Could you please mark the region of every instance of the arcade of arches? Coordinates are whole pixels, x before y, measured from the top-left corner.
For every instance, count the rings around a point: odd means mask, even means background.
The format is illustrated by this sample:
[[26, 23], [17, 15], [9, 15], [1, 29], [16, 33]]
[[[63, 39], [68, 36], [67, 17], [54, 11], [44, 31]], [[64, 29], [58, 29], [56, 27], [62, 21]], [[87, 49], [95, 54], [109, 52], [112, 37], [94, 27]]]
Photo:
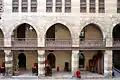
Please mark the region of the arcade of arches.
[[[59, 70], [62, 71], [67, 71], [72, 73], [73, 76], [75, 72], [75, 71], [79, 69], [82, 70], [93, 72], [100, 74], [104, 74], [105, 72], [104, 67], [107, 66], [103, 64], [105, 64], [105, 58], [107, 58], [108, 57], [104, 56], [106, 51], [98, 50], [81, 50], [77, 51], [71, 50], [47, 50], [43, 51], [31, 50], [15, 50], [5, 51], [1, 50], [0, 52], [0, 64], [2, 64], [1, 62], [3, 62], [7, 60], [7, 58], [9, 58], [8, 60], [12, 58], [13, 60], [13, 62], [9, 63], [13, 69], [11, 70], [15, 70], [18, 68], [22, 71], [32, 71], [32, 68], [34, 63], [38, 63], [38, 75], [44, 75], [45, 73], [44, 69], [45, 65], [45, 60], [49, 60], [50, 62], [50, 66], [51, 66], [53, 70], [57, 70], [57, 67], [59, 67]], [[68, 28], [65, 25], [58, 23], [55, 24], [49, 27], [45, 35], [45, 47], [50, 47], [54, 45], [56, 47], [60, 47], [59, 45], [64, 44], [64, 46], [62, 45], [62, 47], [66, 47], [66, 46], [71, 47], [72, 45], [72, 39], [71, 35], [72, 35]], [[36, 30], [30, 25], [26, 23], [23, 23], [18, 26], [13, 30], [13, 34], [11, 36], [11, 43], [12, 47], [19, 47], [23, 46], [24, 47], [37, 46], [38, 42]], [[98, 40], [101, 41], [103, 40], [103, 34], [99, 26], [95, 24], [88, 24], [88, 25], [84, 27], [81, 31], [79, 36], [80, 42], [81, 43], [85, 42], [89, 43], [89, 42]], [[114, 66], [117, 68], [119, 68], [119, 64], [117, 61], [119, 60], [118, 55], [119, 51], [113, 51]], [[114, 31], [113, 29], [113, 37], [115, 38], [119, 38], [116, 34], [120, 35], [118, 34], [119, 31], [115, 31], [119, 29], [115, 29]], [[4, 39], [4, 36], [2, 32], [2, 30], [0, 30], [0, 38]], [[6, 53], [12, 53], [10, 54], [14, 56], [6, 56], [5, 57]], [[1, 42], [0, 41], [1, 46], [5, 44], [1, 44]], [[60, 42], [62, 39], [63, 43]], [[66, 66], [66, 62], [67, 64], [67, 69]], [[21, 45], [24, 44], [25, 46]], [[76, 52], [78, 53], [73, 53]]]

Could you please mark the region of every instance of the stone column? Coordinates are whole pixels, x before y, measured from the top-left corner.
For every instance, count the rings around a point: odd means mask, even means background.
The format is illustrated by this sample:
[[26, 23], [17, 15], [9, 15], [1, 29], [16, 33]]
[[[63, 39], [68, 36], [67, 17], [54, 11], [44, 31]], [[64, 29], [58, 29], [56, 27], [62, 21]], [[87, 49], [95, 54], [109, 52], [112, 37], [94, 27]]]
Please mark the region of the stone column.
[[51, 12], [55, 12], [56, 6], [56, 0], [53, 0], [53, 6], [52, 10], [54, 11]]
[[75, 72], [78, 70], [79, 66], [79, 58], [78, 54], [79, 56], [79, 51], [75, 50], [77, 51], [73, 50], [72, 53], [72, 60], [71, 58], [72, 62], [72, 65], [71, 63], [72, 67], [72, 76], [75, 76]]
[[86, 0], [86, 8], [87, 8], [86, 12], [89, 13], [89, 8], [90, 8], [89, 4], [89, 0]]
[[43, 50], [39, 51], [41, 50], [38, 50], [38, 76], [40, 77], [44, 77], [45, 75], [45, 51]]
[[7, 50], [3, 51], [5, 52], [5, 72], [6, 74], [5, 75], [10, 77], [11, 75], [12, 77], [13, 71], [13, 53], [12, 55], [11, 50]]
[[104, 54], [104, 76], [108, 77], [112, 77], [112, 50], [106, 50]]

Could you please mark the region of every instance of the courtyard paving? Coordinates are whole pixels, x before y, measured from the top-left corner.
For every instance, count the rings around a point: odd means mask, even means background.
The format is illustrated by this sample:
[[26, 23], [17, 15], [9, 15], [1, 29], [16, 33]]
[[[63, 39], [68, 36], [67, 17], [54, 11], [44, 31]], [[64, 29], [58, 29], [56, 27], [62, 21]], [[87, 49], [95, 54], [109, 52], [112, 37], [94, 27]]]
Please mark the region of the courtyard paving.
[[97, 73], [93, 73], [86, 71], [81, 71], [81, 75], [82, 77], [83, 78], [79, 79], [72, 77], [70, 72], [55, 72], [51, 75], [53, 76], [42, 77], [38, 78], [37, 76], [32, 75], [32, 74], [27, 72], [23, 74], [18, 76], [8, 77], [0, 76], [0, 80], [120, 80], [120, 77], [118, 76], [114, 78], [106, 78], [102, 75], [96, 74]]

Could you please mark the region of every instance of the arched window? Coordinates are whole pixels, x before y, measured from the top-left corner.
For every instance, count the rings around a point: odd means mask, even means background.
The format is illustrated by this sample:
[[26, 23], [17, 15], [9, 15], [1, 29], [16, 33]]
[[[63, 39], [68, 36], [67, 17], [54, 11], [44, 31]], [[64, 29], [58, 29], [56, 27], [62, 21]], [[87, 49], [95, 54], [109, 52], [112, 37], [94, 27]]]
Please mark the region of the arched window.
[[84, 63], [85, 59], [84, 56], [83, 51], [80, 51], [79, 54], [79, 68], [84, 68]]

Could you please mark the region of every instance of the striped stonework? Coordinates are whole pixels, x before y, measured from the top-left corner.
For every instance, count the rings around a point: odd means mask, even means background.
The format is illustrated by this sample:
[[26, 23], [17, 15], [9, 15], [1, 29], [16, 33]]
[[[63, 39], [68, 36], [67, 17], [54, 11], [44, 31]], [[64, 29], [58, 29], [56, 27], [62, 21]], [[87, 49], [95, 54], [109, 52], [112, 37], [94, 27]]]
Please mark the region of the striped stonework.
[[78, 57], [79, 51], [74, 51], [73, 49], [72, 54], [72, 76], [75, 76], [75, 72], [78, 70], [79, 66], [78, 64], [79, 60], [79, 55]]
[[45, 51], [39, 51], [38, 49], [38, 76], [40, 77], [44, 77], [45, 75]]
[[5, 63], [6, 71], [5, 69], [6, 73], [6, 76], [12, 76], [13, 72], [13, 53], [12, 55], [11, 50], [5, 50]]
[[106, 50], [104, 54], [104, 76], [108, 77], [112, 77], [112, 50]]

